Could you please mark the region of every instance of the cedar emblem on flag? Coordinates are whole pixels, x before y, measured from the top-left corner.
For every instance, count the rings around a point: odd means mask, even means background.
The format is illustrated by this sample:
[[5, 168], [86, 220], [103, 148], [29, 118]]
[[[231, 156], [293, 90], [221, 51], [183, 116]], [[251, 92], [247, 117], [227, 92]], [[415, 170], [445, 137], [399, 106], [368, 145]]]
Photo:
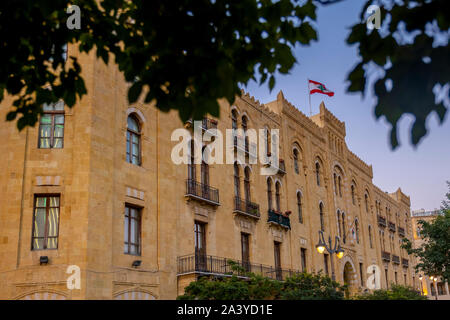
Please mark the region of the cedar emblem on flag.
[[319, 93], [327, 95], [331, 98], [334, 94], [335, 93], [331, 91], [326, 88], [324, 84], [311, 80], [309, 80], [309, 93], [311, 94], [315, 93]]

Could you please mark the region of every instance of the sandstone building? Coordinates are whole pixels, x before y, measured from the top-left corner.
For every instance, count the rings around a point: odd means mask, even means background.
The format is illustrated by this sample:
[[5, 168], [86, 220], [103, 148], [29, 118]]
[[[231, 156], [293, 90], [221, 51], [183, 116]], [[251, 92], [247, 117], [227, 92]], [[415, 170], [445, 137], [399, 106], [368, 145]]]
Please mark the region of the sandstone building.
[[[418, 288], [421, 293], [431, 299], [446, 300], [450, 300], [449, 287], [447, 282], [443, 281], [438, 277], [433, 277], [433, 275], [426, 275], [421, 272], [418, 276]], [[420, 247], [424, 242], [423, 238], [421, 234], [421, 227], [418, 222], [422, 220], [427, 222], [431, 222], [442, 212], [438, 209], [426, 211], [423, 209], [421, 210], [416, 210], [412, 211], [411, 215], [411, 219], [413, 231], [414, 247]]]
[[[127, 85], [114, 65], [106, 66], [91, 55], [82, 55], [69, 49], [82, 65], [88, 94], [72, 110], [61, 104], [46, 107], [46, 113], [35, 127], [18, 132], [14, 123], [1, 122], [0, 133], [3, 142], [0, 148], [0, 299], [174, 299], [190, 281], [202, 274], [220, 275], [227, 271], [227, 259], [241, 260], [248, 269], [273, 277], [283, 278], [290, 272], [299, 270], [333, 272], [338, 281], [349, 283], [352, 291], [367, 289], [367, 267], [378, 265], [382, 288], [393, 282], [417, 287], [411, 259], [399, 246], [402, 237], [412, 238], [410, 219], [410, 199], [400, 189], [390, 195], [372, 184], [373, 169], [350, 151], [345, 144], [346, 126], [321, 104], [320, 113], [310, 117], [306, 116], [285, 99], [281, 91], [273, 102], [261, 104], [245, 92], [232, 106], [221, 100], [221, 118], [204, 120], [205, 129], [216, 127], [223, 132], [230, 128], [280, 129], [280, 167], [277, 174], [270, 176], [259, 175], [260, 164], [175, 165], [171, 160], [172, 147], [177, 143], [170, 140], [172, 131], [185, 126], [174, 112], [162, 113], [152, 106], [139, 103], [129, 106], [127, 102]], [[344, 255], [342, 259], [318, 253], [315, 248], [322, 228], [326, 237], [340, 235]], [[68, 267], [75, 265], [81, 269], [81, 289], [67, 289]], [[4, 119], [12, 100], [7, 98], [0, 106], [0, 119]], [[330, 257], [335, 264], [332, 271]], [[292, 212], [289, 216], [278, 213]]]

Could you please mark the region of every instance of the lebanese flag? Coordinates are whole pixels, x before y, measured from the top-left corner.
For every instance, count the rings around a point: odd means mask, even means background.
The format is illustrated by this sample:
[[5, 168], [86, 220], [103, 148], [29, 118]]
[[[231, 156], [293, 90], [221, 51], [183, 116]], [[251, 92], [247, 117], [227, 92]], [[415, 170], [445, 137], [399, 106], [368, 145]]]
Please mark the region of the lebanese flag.
[[317, 93], [319, 93], [327, 95], [331, 98], [334, 94], [335, 93], [331, 91], [326, 88], [324, 84], [311, 80], [309, 80], [309, 86], [310, 94]]

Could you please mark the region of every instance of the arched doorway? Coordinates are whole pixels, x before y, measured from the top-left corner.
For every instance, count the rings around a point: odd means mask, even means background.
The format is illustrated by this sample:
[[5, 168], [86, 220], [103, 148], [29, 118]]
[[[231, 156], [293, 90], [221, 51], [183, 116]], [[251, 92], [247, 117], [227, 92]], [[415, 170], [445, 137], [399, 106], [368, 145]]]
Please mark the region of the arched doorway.
[[349, 261], [347, 261], [344, 266], [343, 275], [344, 284], [347, 285], [348, 289], [346, 293], [348, 295], [350, 295], [356, 292], [357, 288], [355, 283], [356, 279], [356, 273], [353, 266], [352, 265]]

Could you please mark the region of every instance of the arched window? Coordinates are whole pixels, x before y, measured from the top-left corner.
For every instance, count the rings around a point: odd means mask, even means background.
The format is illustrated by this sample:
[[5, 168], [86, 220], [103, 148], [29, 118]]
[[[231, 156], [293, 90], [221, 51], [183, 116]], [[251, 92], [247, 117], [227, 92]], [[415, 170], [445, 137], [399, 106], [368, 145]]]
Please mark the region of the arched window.
[[333, 176], [334, 184], [335, 193], [337, 196], [338, 192], [337, 181], [337, 176], [335, 172]]
[[196, 175], [195, 156], [195, 144], [194, 140], [190, 140], [190, 157], [188, 167], [188, 179], [191, 180], [195, 181], [196, 179]]
[[240, 198], [240, 179], [239, 166], [237, 162], [235, 162], [234, 165], [234, 188], [235, 196], [236, 198]]
[[271, 154], [271, 150], [270, 146], [271, 142], [270, 132], [268, 128], [263, 129], [265, 130], [265, 142], [266, 154], [269, 155]]
[[273, 209], [272, 200], [272, 183], [271, 179], [267, 179], [267, 193], [268, 205], [268, 209], [271, 210]]
[[351, 188], [351, 190], [352, 204], [355, 205], [355, 187], [352, 183]]
[[236, 129], [238, 128], [237, 119], [237, 112], [234, 108], [234, 111], [233, 109], [231, 114], [232, 124], [232, 129]]
[[276, 207], [277, 211], [281, 212], [281, 204], [280, 191], [281, 187], [280, 182], [277, 181], [275, 185], [276, 191], [275, 189], [276, 193]]
[[248, 204], [251, 200], [250, 177], [250, 168], [248, 167], [246, 167], [244, 173], [245, 173], [244, 182], [245, 199]]
[[236, 132], [234, 132], [235, 129], [236, 131], [238, 127], [237, 118], [237, 111], [234, 109], [231, 114], [232, 123], [233, 135], [234, 142], [234, 146], [237, 146], [237, 137]]
[[366, 192], [365, 197], [365, 209], [368, 214], [369, 211], [368, 196], [368, 195]]
[[356, 237], [356, 241], [359, 245], [359, 225], [358, 220], [355, 220], [355, 227]]
[[342, 240], [345, 245], [346, 242], [346, 229], [345, 214], [346, 213], [342, 212]]
[[339, 196], [342, 197], [342, 189], [341, 184], [342, 186], [341, 176], [338, 177], [338, 182]]
[[302, 205], [302, 196], [300, 192], [297, 192], [297, 204], [298, 208], [299, 222], [302, 223], [303, 223]]
[[373, 248], [372, 237], [372, 229], [370, 225], [369, 225], [368, 229], [369, 235], [369, 240], [370, 248]]
[[207, 147], [203, 147], [202, 151], [202, 155], [201, 174], [201, 183], [203, 184], [204, 188], [209, 190], [209, 188], [207, 188], [209, 185], [209, 166], [205, 158], [205, 148]]
[[127, 121], [127, 137], [126, 154], [126, 158], [127, 162], [137, 165], [141, 165], [141, 134], [139, 122], [134, 115], [129, 115]]
[[321, 229], [323, 231], [325, 231], [324, 219], [323, 204], [324, 203], [320, 203], [319, 206], [320, 223]]
[[242, 128], [244, 132], [245, 139], [244, 140], [244, 149], [247, 153], [249, 150], [249, 139], [247, 135], [246, 135], [248, 127], [247, 119], [244, 115], [242, 118]]
[[320, 186], [320, 166], [319, 162], [316, 162], [315, 166], [316, 172], [316, 178], [317, 186]]
[[298, 159], [299, 153], [297, 149], [294, 149], [293, 152], [294, 166], [294, 170], [296, 174], [299, 174], [299, 168]]
[[341, 239], [342, 238], [341, 223], [341, 215], [339, 209], [337, 212], [338, 229], [338, 235]]

